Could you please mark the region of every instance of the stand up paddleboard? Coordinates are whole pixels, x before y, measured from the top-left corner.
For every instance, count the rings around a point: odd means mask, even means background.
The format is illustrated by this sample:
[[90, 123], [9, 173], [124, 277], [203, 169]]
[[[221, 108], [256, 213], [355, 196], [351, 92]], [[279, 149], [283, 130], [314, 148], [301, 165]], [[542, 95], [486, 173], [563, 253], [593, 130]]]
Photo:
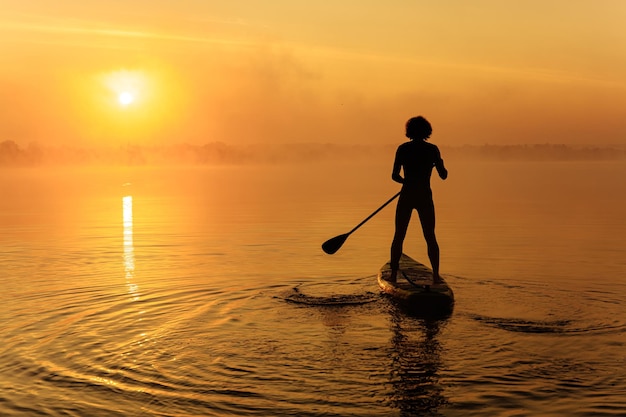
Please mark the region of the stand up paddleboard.
[[406, 255], [402, 254], [400, 261], [396, 282], [392, 282], [388, 281], [391, 274], [391, 267], [389, 262], [382, 266], [378, 274], [378, 284], [383, 292], [400, 301], [404, 302], [413, 307], [422, 308], [449, 308], [453, 305], [454, 301], [453, 291], [445, 281], [437, 284], [433, 284], [431, 269]]

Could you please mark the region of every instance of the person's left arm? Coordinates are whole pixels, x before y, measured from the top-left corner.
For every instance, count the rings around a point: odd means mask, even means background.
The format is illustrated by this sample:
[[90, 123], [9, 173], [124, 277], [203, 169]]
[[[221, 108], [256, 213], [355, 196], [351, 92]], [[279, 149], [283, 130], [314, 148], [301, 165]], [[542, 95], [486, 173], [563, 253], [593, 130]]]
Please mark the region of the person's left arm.
[[439, 150], [440, 149], [436, 148], [436, 152], [435, 167], [441, 179], [445, 180], [448, 176], [448, 172], [444, 165], [444, 163]]

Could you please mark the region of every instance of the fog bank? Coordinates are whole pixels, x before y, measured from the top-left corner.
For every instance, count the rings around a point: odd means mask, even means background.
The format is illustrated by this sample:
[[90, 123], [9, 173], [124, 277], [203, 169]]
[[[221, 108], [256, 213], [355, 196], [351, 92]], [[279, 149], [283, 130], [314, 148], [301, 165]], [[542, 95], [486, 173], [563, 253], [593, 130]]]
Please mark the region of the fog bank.
[[[384, 144], [378, 145], [360, 145], [320, 143], [272, 144], [268, 145], [254, 144], [229, 145], [222, 142], [213, 142], [202, 145], [181, 144], [156, 146], [138, 146], [132, 145], [105, 148], [67, 147], [46, 147], [35, 144], [30, 144], [24, 147], [11, 140], [0, 142], [0, 166], [40, 166], [123, 165], [238, 165], [261, 164], [302, 164], [322, 162], [341, 161], [346, 163], [371, 162], [391, 163], [397, 145]], [[617, 145], [613, 146], [581, 146], [546, 144], [522, 145], [487, 145], [440, 146], [444, 159], [472, 159], [502, 161], [547, 161], [626, 160], [626, 147]]]

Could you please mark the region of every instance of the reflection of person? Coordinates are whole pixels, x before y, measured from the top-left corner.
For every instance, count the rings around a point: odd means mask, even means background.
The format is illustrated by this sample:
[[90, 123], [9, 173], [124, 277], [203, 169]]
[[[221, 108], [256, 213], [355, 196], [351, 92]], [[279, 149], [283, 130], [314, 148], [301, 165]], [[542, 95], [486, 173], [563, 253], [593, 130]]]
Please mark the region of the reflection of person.
[[[435, 214], [430, 183], [432, 168], [435, 167], [440, 177], [445, 180], [448, 174], [437, 146], [425, 141], [430, 137], [432, 130], [430, 123], [421, 116], [410, 118], [406, 124], [406, 136], [411, 140], [400, 145], [397, 150], [393, 167], [392, 180], [403, 184], [397, 205], [395, 221], [395, 232], [391, 248], [391, 275], [389, 279], [392, 283], [396, 281], [403, 244], [413, 209], [417, 210], [425, 239], [427, 244], [427, 249], [433, 272], [433, 283], [437, 284], [441, 279], [439, 275], [439, 248], [435, 234]], [[399, 175], [402, 168], [403, 176]]]
[[400, 415], [409, 416], [440, 415], [439, 410], [448, 403], [444, 386], [441, 382], [440, 370], [443, 363], [442, 356], [443, 350], [439, 340], [440, 329], [446, 324], [446, 317], [438, 318], [413, 316], [403, 311], [392, 310], [391, 327], [393, 334], [391, 341], [392, 350], [390, 356], [392, 361], [391, 365], [390, 382], [393, 388], [389, 399], [392, 406], [400, 411]]

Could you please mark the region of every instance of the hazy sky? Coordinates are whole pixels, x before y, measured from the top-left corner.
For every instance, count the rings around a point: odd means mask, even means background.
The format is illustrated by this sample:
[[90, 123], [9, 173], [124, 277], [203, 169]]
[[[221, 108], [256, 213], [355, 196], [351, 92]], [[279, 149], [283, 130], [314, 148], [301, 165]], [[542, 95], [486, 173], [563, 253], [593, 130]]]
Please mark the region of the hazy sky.
[[10, 139], [20, 143], [99, 145], [130, 143], [278, 142], [395, 143], [403, 140], [403, 125], [408, 117], [422, 113], [434, 126], [433, 142], [444, 144], [572, 143], [577, 144], [626, 143], [626, 0], [456, 0], [431, 1], [409, 0], [339, 0], [335, 1], [273, 0], [0, 0], [0, 141]]

